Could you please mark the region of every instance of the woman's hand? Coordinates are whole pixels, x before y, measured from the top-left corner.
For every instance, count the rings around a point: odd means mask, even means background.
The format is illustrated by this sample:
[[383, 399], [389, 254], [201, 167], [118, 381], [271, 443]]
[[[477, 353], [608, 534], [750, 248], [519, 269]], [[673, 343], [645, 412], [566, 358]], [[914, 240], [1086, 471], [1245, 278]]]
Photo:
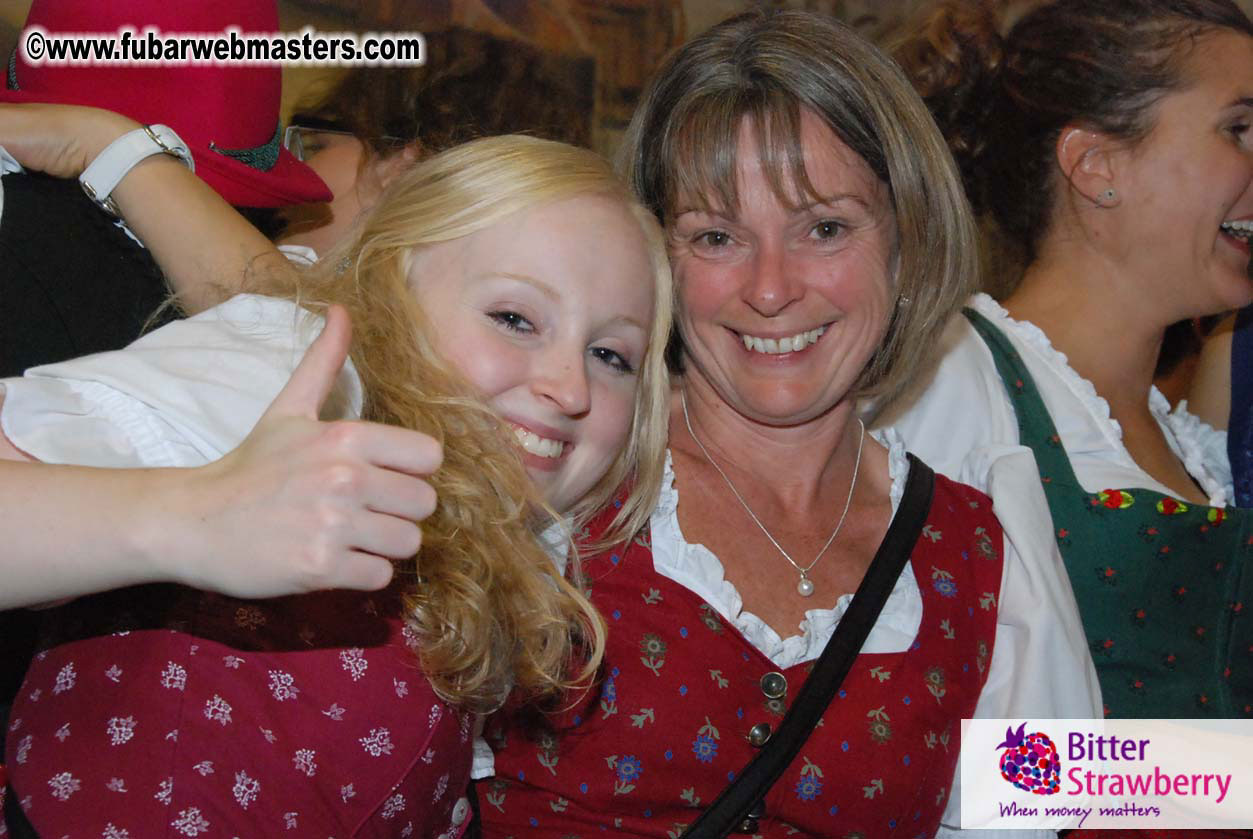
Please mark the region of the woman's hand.
[[435, 510], [436, 494], [423, 478], [439, 467], [443, 455], [436, 440], [413, 431], [368, 422], [319, 422], [316, 416], [346, 358], [350, 332], [347, 315], [340, 307], [331, 307], [323, 334], [312, 344], [291, 379], [243, 444], [219, 461], [192, 471], [184, 491], [173, 495], [167, 526], [185, 522], [191, 527], [169, 527], [153, 541], [172, 564], [167, 575], [185, 584], [243, 597], [268, 597], [328, 588], [377, 589], [387, 585], [392, 575], [392, 561], [411, 558], [422, 544], [418, 522]]
[[111, 469], [23, 462], [32, 459], [0, 438], [0, 533], [6, 542], [0, 556], [0, 609], [30, 606], [137, 584], [174, 582], [241, 597], [273, 597], [327, 588], [378, 589], [390, 582], [393, 561], [411, 558], [422, 542], [418, 522], [433, 512], [437, 498], [424, 477], [439, 467], [443, 455], [437, 441], [417, 432], [365, 422], [319, 422], [316, 416], [345, 360], [350, 330], [345, 311], [332, 306], [323, 333], [309, 349], [291, 380], [241, 445], [219, 461], [199, 468]]
[[98, 154], [114, 140], [141, 125], [128, 118], [106, 110], [79, 106], [40, 104], [0, 104], [0, 143], [25, 169], [64, 178], [77, 177]]

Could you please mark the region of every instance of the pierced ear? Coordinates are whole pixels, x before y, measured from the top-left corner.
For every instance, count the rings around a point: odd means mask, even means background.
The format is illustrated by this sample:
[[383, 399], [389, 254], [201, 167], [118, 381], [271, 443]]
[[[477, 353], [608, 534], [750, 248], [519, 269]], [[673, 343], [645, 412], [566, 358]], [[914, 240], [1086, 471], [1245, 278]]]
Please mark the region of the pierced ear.
[[1120, 199], [1114, 185], [1115, 177], [1113, 159], [1116, 148], [1107, 135], [1084, 127], [1069, 125], [1062, 129], [1056, 144], [1056, 155], [1064, 178], [1076, 192], [1097, 206], [1110, 207], [1117, 205]]
[[373, 163], [374, 175], [381, 186], [385, 187], [398, 175], [422, 157], [422, 148], [420, 142], [415, 141], [390, 154], [377, 156]]

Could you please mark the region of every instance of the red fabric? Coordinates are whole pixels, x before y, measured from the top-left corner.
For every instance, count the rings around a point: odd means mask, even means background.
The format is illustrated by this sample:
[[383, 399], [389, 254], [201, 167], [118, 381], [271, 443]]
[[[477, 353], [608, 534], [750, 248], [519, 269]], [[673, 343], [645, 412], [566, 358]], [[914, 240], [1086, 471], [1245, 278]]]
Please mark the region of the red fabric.
[[[764, 697], [760, 677], [778, 669], [696, 594], [655, 572], [647, 540], [638, 540], [625, 550], [596, 557], [586, 565], [593, 600], [610, 622], [605, 678], [595, 696], [558, 723], [558, 732], [526, 736], [517, 721], [494, 720], [488, 728], [496, 752], [496, 780], [478, 787], [485, 835], [519, 837], [674, 836], [709, 804], [755, 753], [745, 736], [756, 723], [778, 724], [789, 700], [801, 689], [810, 664], [784, 669], [790, 695], [780, 702]], [[1002, 536], [988, 498], [939, 476], [928, 525], [911, 558], [925, 609], [916, 642], [904, 653], [861, 654], [818, 728], [767, 797], [758, 833], [763, 836], [933, 836], [946, 803], [957, 759], [960, 719], [971, 716], [984, 681], [995, 634]]]
[[13, 708], [7, 740], [10, 781], [26, 815], [41, 836], [104, 837], [358, 836], [369, 837], [457, 835], [452, 812], [467, 783], [471, 758], [471, 719], [436, 698], [405, 641], [399, 596], [335, 592], [257, 602], [239, 601], [168, 586], [123, 591], [74, 603], [47, 616], [63, 631], [63, 642], [37, 655]]
[[[144, 124], [160, 123], [170, 125], [191, 148], [198, 175], [234, 206], [269, 207], [331, 200], [331, 194], [320, 176], [282, 147], [277, 162], [267, 171], [253, 168], [212, 149], [242, 150], [262, 146], [271, 140], [279, 124], [281, 97], [281, 66], [277, 63], [246, 62], [117, 64], [28, 62], [24, 50], [18, 48], [14, 70], [19, 90], [0, 89], [0, 102], [40, 102], [87, 105], [113, 110]], [[221, 35], [229, 25], [243, 34], [275, 34], [279, 29], [278, 5], [272, 0], [217, 0], [211, 3], [172, 3], [167, 0], [34, 0], [24, 27], [39, 27], [52, 36], [77, 33], [117, 33], [122, 26], [131, 28], [139, 40], [149, 28], [161, 35]]]

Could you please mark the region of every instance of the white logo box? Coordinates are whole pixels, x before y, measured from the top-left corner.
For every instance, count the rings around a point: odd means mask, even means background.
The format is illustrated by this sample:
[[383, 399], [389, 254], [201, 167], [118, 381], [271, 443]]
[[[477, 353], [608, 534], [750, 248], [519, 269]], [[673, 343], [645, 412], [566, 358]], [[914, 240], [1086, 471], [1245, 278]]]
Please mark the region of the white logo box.
[[[962, 721], [960, 777], [962, 829], [1165, 828], [1253, 828], [1253, 720], [1145, 720], [1003, 719]], [[1002, 775], [1002, 758], [1007, 771], [1020, 783], [1016, 786]]]

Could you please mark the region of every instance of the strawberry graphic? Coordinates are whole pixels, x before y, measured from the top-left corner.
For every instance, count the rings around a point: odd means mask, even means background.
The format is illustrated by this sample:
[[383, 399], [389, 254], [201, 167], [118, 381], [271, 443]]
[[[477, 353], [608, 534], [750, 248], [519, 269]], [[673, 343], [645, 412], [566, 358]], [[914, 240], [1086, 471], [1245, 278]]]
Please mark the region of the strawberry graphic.
[[998, 749], [1004, 748], [999, 764], [1002, 777], [1016, 787], [1040, 795], [1051, 795], [1059, 792], [1060, 780], [1060, 763], [1057, 748], [1049, 736], [1041, 732], [1024, 733], [1026, 726], [1025, 721], [1016, 731], [1011, 727], [1007, 728], [1005, 741], [998, 745]]

